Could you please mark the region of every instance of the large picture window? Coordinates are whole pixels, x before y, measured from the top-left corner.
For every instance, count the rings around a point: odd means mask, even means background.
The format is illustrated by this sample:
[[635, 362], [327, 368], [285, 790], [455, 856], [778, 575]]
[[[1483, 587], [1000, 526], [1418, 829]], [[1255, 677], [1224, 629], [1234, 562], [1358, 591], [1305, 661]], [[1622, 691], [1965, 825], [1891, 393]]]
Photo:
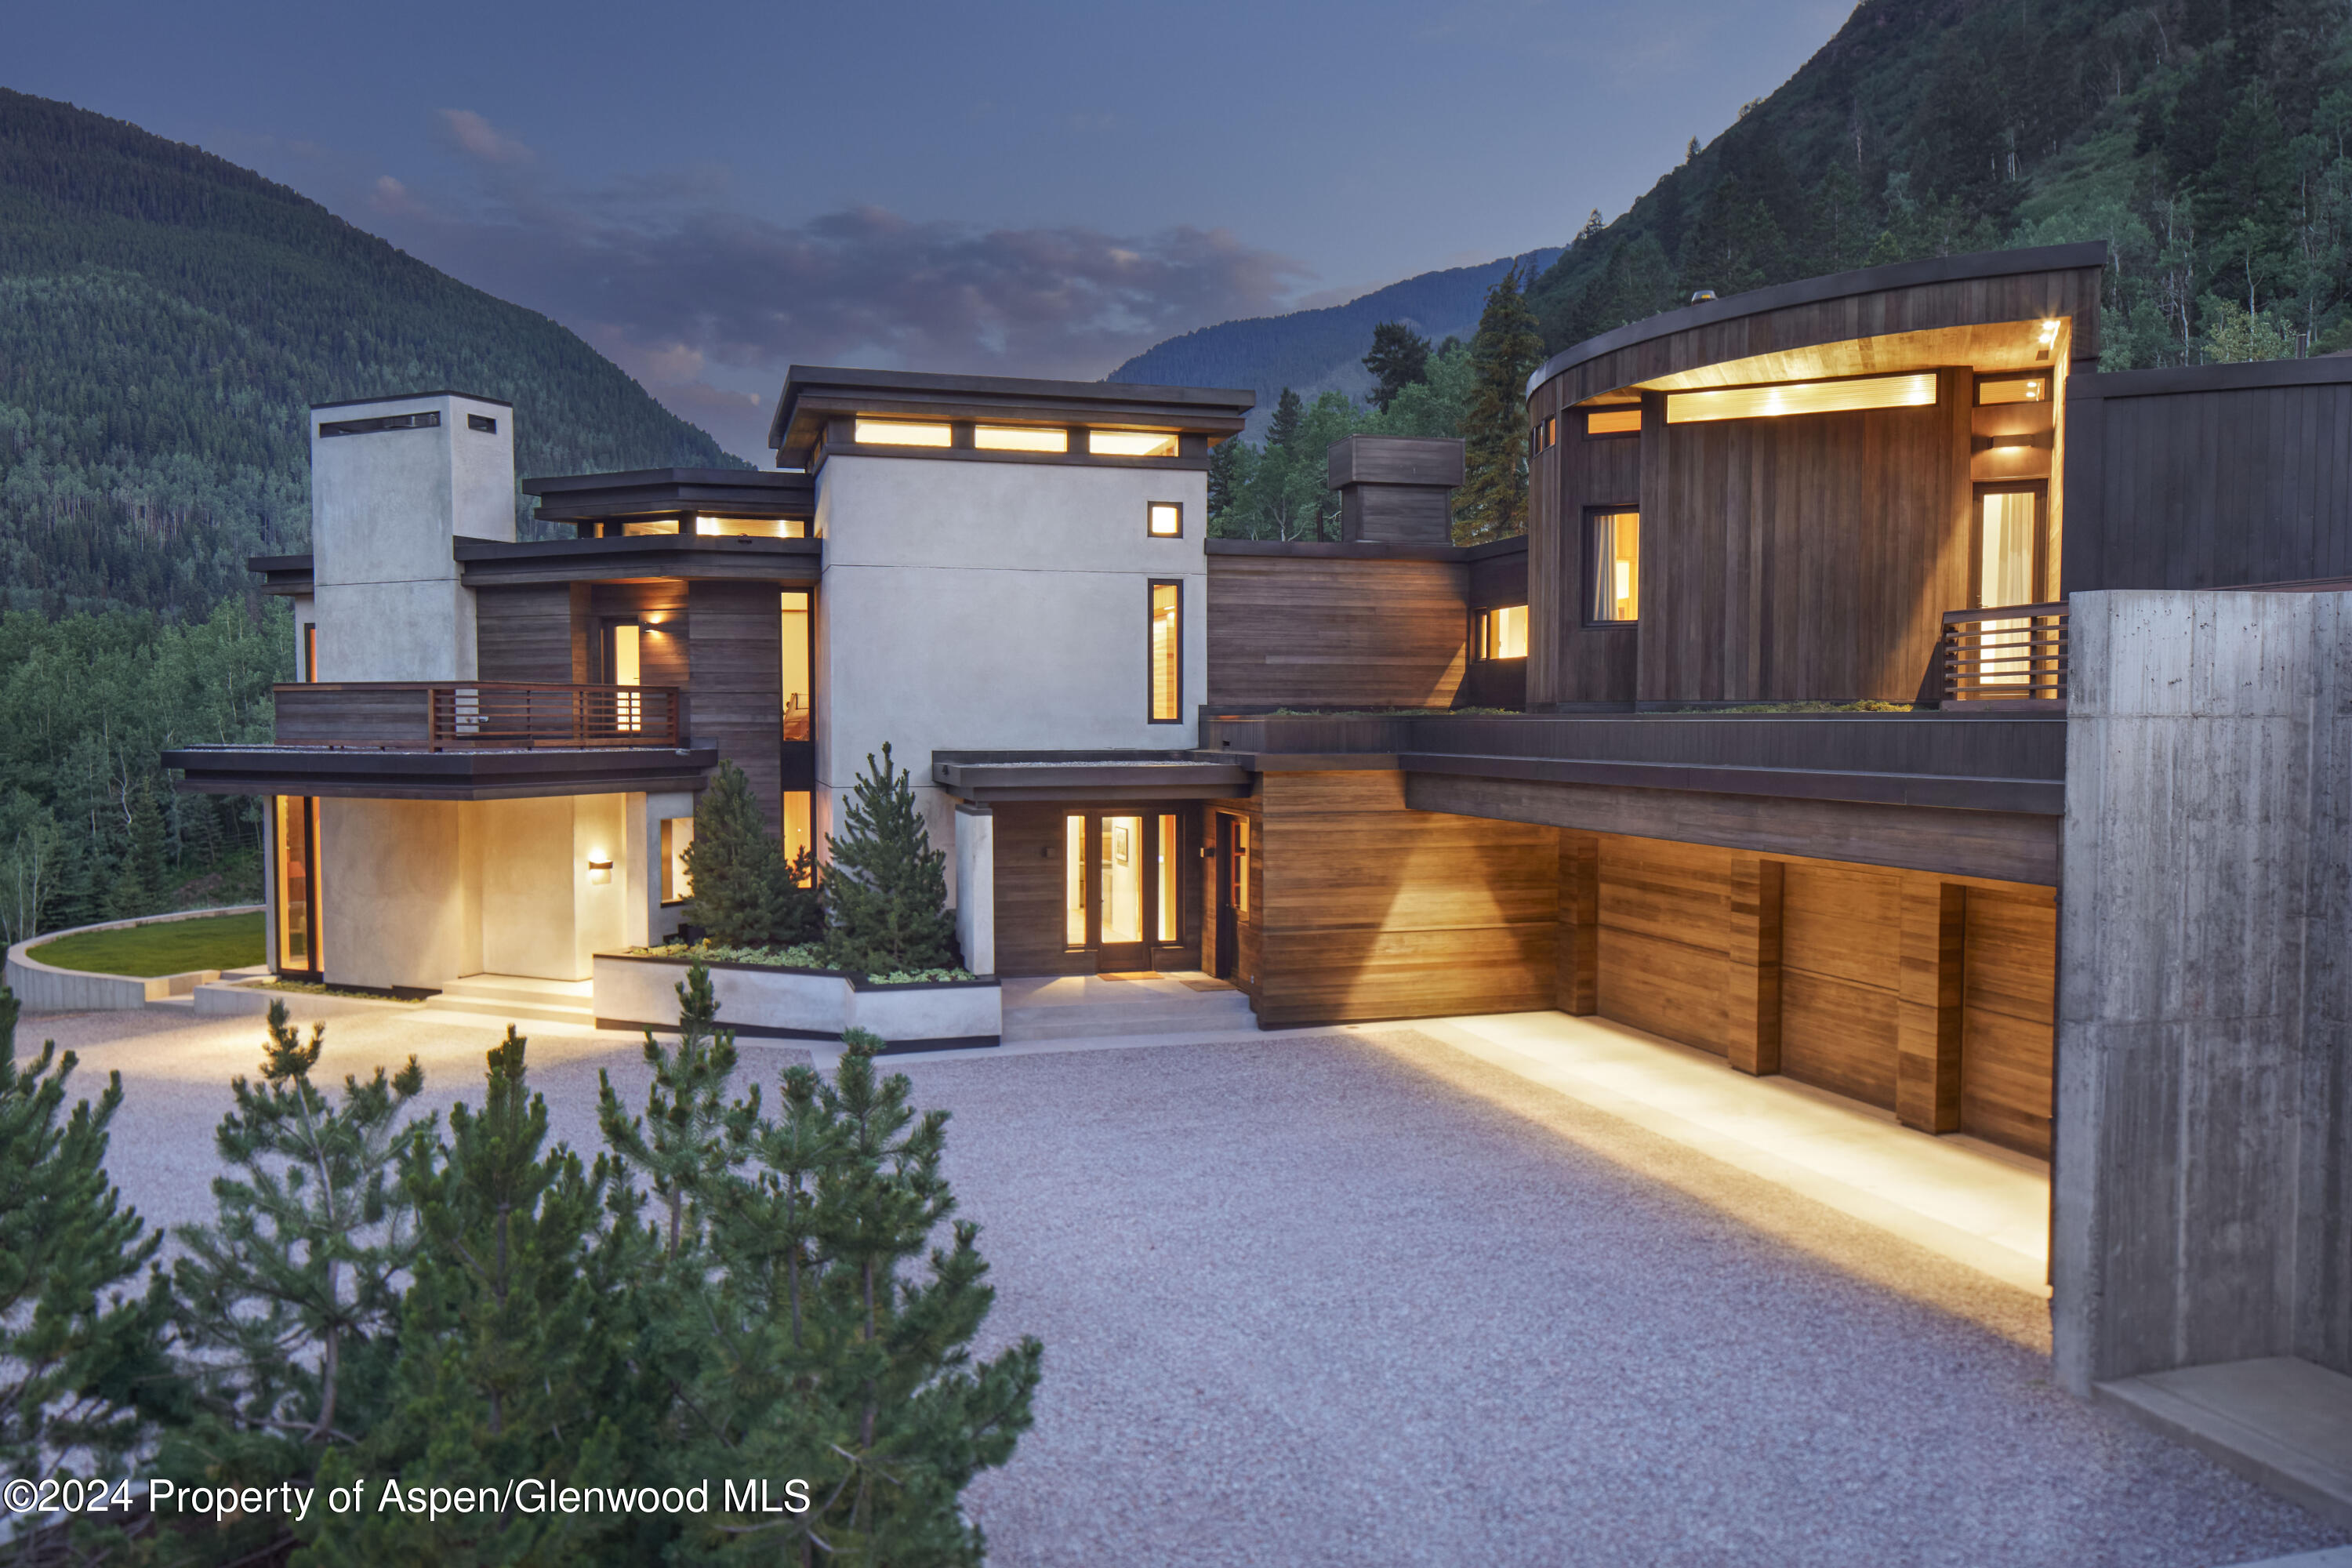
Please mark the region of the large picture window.
[[1155, 723], [1181, 721], [1181, 584], [1174, 581], [1155, 581], [1150, 584], [1149, 634], [1149, 721]]
[[1640, 587], [1640, 516], [1633, 510], [1595, 510], [1587, 515], [1587, 619], [1593, 625], [1628, 624], [1638, 620]]

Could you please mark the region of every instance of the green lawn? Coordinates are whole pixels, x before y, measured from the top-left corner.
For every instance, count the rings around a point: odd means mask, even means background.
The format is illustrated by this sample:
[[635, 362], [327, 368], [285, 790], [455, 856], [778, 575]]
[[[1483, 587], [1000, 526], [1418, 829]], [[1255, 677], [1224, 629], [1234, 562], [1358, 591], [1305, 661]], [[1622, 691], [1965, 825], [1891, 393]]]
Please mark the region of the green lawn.
[[255, 912], [201, 918], [71, 935], [30, 948], [27, 956], [55, 967], [87, 972], [148, 977], [200, 970], [226, 970], [260, 963], [264, 959], [264, 916]]

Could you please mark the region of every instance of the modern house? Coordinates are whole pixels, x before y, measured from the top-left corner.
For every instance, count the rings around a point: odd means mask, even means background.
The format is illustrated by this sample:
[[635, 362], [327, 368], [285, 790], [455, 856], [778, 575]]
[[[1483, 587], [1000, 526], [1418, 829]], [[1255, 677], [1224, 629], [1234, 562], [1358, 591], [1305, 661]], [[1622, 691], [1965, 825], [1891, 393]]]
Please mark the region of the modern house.
[[821, 847], [840, 792], [885, 741], [917, 776], [972, 970], [1013, 976], [1202, 968], [1245, 991], [1262, 1026], [1549, 1009], [1606, 1017], [1885, 1110], [1924, 1134], [1966, 1132], [2053, 1164], [2055, 1341], [2068, 1386], [2261, 1355], [2352, 1370], [2352, 358], [2099, 374], [2100, 244], [1905, 263], [1692, 304], [1567, 349], [1529, 382], [1529, 531], [1471, 550], [1449, 542], [1460, 444], [1357, 438], [1330, 451], [1339, 538], [1288, 544], [1205, 538], [1208, 450], [1242, 429], [1247, 393], [794, 367], [771, 430], [778, 470], [674, 470], [525, 480], [562, 539], [515, 539], [510, 409], [448, 392], [314, 411], [314, 553], [253, 563], [298, 608], [301, 681], [279, 689], [277, 744], [172, 752], [187, 787], [270, 797], [273, 963], [343, 985], [427, 990], [479, 972], [581, 980], [596, 952], [674, 931], [694, 795], [722, 757], [744, 768], [789, 842]]

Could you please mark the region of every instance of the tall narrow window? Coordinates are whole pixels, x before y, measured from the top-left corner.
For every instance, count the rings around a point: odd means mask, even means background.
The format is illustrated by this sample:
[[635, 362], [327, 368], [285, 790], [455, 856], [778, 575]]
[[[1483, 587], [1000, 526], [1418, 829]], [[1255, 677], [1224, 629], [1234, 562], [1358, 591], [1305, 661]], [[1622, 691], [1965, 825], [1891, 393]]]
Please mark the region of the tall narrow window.
[[1150, 587], [1149, 648], [1150, 666], [1149, 718], [1151, 722], [1180, 722], [1181, 715], [1181, 584], [1174, 582], [1152, 582]]
[[1066, 946], [1076, 950], [1088, 945], [1087, 818], [1081, 815], [1069, 815], [1065, 819]]
[[282, 972], [317, 973], [321, 972], [317, 858], [320, 837], [317, 797], [275, 796], [276, 894], [278, 934], [277, 968]]
[[1233, 836], [1233, 848], [1230, 859], [1228, 898], [1232, 907], [1241, 915], [1249, 913], [1249, 882], [1247, 862], [1249, 852], [1250, 826], [1248, 819], [1237, 817], [1228, 817]]
[[303, 679], [315, 684], [320, 679], [318, 662], [319, 642], [317, 624], [313, 621], [304, 623], [302, 628], [303, 637], [302, 652]]
[[[2038, 487], [1987, 491], [1979, 496], [1975, 608], [1996, 608], [2036, 603], [2038, 595], [2042, 495]], [[1985, 685], [2025, 685], [2033, 674], [2032, 621], [2021, 618], [1982, 622], [1977, 631], [1979, 681]]]
[[1638, 619], [1640, 581], [1639, 549], [1640, 518], [1634, 511], [1597, 511], [1588, 515], [1589, 620], [1595, 624], [1632, 623]]
[[[641, 628], [635, 623], [622, 623], [613, 626], [612, 683], [617, 688], [633, 689], [640, 684]], [[631, 733], [642, 728], [641, 698], [633, 690], [625, 689], [615, 694], [615, 730]]]
[[780, 701], [782, 738], [786, 741], [809, 741], [813, 739], [811, 662], [812, 638], [811, 595], [803, 590], [780, 594], [781, 634]]
[[[803, 853], [813, 854], [812, 829], [813, 804], [812, 793], [807, 791], [788, 791], [782, 793], [781, 819], [782, 825], [781, 847], [782, 856], [788, 866], [793, 865]], [[811, 885], [804, 879], [803, 886]]]
[[1157, 941], [1164, 945], [1179, 941], [1180, 911], [1180, 881], [1178, 818], [1165, 814], [1157, 817]]
[[1144, 845], [1140, 842], [1144, 817], [1129, 816], [1108, 816], [1099, 818], [1100, 892], [1098, 941], [1104, 947], [1136, 944], [1144, 941]]
[[692, 891], [691, 879], [687, 865], [686, 855], [693, 841], [695, 823], [692, 816], [662, 819], [660, 826], [662, 862], [661, 901], [666, 904], [679, 902], [690, 898]]

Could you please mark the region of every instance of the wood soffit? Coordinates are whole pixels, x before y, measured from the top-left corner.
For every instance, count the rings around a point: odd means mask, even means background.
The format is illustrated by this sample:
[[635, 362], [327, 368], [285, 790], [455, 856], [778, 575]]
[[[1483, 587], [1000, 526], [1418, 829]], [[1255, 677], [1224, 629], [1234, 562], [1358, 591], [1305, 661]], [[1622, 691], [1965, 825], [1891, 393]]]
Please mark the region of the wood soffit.
[[2039, 320], [1969, 325], [1880, 335], [1795, 348], [1709, 364], [1630, 384], [1633, 392], [1664, 392], [1870, 376], [1965, 365], [1979, 373], [2047, 370], [2064, 362], [2072, 342], [2069, 327], [2063, 324], [2055, 345], [2044, 353]]
[[677, 748], [605, 748], [443, 752], [330, 746], [197, 746], [165, 752], [164, 765], [184, 773], [176, 787], [194, 793], [235, 795], [285, 794], [353, 798], [480, 800], [594, 794], [701, 789], [719, 759], [715, 744], [692, 743]]

